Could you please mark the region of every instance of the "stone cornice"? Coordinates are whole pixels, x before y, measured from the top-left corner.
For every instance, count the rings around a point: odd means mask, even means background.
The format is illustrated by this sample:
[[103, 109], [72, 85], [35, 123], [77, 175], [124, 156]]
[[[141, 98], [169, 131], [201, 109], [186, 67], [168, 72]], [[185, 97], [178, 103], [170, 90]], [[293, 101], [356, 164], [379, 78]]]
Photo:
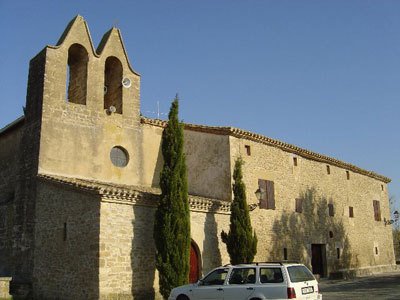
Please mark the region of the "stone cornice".
[[[312, 160], [324, 163], [367, 176], [376, 179], [385, 183], [388, 183], [392, 180], [389, 178], [371, 171], [365, 170], [354, 165], [305, 149], [258, 134], [232, 127], [221, 127], [198, 125], [184, 123], [184, 127], [186, 130], [202, 132], [221, 135], [227, 135], [260, 143], [281, 149], [282, 150]], [[164, 128], [168, 122], [160, 120], [141, 117], [141, 123]]]
[[[161, 193], [160, 189], [156, 188], [150, 188], [139, 186], [135, 186], [119, 185], [111, 183], [107, 183], [84, 179], [68, 177], [50, 174], [38, 174], [37, 176], [39, 180], [41, 180], [66, 187], [79, 190], [98, 195], [100, 195], [103, 202], [108, 202], [152, 207], [156, 207], [159, 198]], [[189, 195], [189, 205], [191, 211], [208, 212], [223, 214], [230, 214], [230, 202], [221, 200], [202, 197], [201, 196]]]

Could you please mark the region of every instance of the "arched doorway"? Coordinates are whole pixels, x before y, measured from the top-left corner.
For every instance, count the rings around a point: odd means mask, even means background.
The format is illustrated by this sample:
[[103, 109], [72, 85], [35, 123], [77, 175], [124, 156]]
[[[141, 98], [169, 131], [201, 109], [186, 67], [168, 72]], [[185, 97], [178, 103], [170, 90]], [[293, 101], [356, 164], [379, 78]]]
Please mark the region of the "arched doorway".
[[200, 253], [197, 245], [192, 239], [190, 247], [190, 266], [189, 279], [189, 283], [194, 283], [198, 281], [200, 276], [200, 270], [201, 262]]

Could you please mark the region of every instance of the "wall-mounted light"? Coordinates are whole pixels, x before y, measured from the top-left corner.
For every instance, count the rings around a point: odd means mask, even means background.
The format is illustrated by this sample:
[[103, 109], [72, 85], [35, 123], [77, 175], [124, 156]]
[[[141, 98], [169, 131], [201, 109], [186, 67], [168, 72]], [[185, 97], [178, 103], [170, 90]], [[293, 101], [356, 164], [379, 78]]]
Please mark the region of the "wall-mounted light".
[[256, 203], [248, 205], [250, 211], [252, 211], [257, 208], [260, 204], [261, 200], [263, 199], [266, 192], [263, 188], [258, 188], [255, 192], [256, 197], [258, 201], [257, 205]]

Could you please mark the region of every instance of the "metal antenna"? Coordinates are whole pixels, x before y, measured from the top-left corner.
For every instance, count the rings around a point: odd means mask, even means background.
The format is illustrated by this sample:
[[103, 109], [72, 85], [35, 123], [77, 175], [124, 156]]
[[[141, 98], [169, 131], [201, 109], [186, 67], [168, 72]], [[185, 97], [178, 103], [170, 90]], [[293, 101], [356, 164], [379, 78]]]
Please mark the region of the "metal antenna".
[[167, 115], [167, 113], [160, 112], [160, 105], [158, 100], [157, 102], [157, 110], [155, 111], [146, 111], [146, 113], [156, 114], [157, 115], [157, 119], [160, 119], [160, 116], [165, 115]]

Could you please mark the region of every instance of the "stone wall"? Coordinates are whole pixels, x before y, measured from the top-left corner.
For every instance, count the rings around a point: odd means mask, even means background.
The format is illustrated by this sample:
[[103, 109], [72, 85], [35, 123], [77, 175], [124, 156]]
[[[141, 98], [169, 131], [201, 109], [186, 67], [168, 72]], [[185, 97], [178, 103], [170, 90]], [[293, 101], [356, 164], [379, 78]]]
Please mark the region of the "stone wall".
[[12, 241], [13, 239], [12, 251], [13, 279], [12, 283], [17, 290], [30, 290], [31, 284], [33, 267], [35, 218], [36, 210], [36, 177], [38, 170], [38, 166], [42, 108], [44, 77], [45, 69], [46, 51], [44, 49], [30, 61], [28, 83], [26, 107], [24, 124], [17, 158], [13, 163], [17, 170], [16, 177], [16, 186], [14, 195], [12, 216], [13, 224]]
[[202, 275], [205, 275], [214, 268], [229, 263], [230, 261], [226, 246], [221, 239], [221, 234], [222, 230], [229, 231], [229, 221], [230, 215], [211, 212], [197, 212], [191, 211], [191, 232], [192, 240], [196, 243], [199, 248], [202, 263], [201, 270]]
[[14, 220], [13, 205], [17, 181], [18, 166], [15, 164], [18, 160], [19, 149], [21, 137], [23, 130], [23, 121], [8, 130], [1, 133], [0, 140], [0, 276], [9, 276], [13, 273], [12, 256], [12, 236]]
[[[131, 299], [132, 295], [136, 299], [146, 300], [151, 299], [161, 299], [158, 288], [158, 274], [155, 268], [155, 248], [153, 238], [153, 228], [155, 207], [142, 206], [123, 203], [118, 200], [103, 199], [101, 206], [100, 231], [100, 268], [99, 273], [100, 299]], [[220, 239], [220, 232], [229, 228], [229, 215], [209, 212], [210, 213], [191, 211], [191, 238], [198, 246], [202, 260], [201, 272], [204, 274], [216, 267], [229, 262], [226, 248]]]
[[155, 276], [155, 251], [153, 239], [153, 232], [154, 208], [135, 205], [123, 204], [116, 201], [106, 201], [102, 202], [101, 207], [100, 250], [100, 268], [99, 272], [100, 282], [100, 294], [101, 298], [120, 299], [131, 299], [133, 294], [135, 299], [150, 299], [154, 298], [156, 291], [154, 286]]
[[[211, 134], [209, 133], [184, 130], [184, 149], [186, 157], [188, 188], [189, 194], [230, 201], [231, 197], [231, 190], [229, 148], [229, 136]], [[163, 163], [161, 147], [161, 141], [163, 129], [161, 123], [156, 126], [145, 124], [142, 125], [143, 141], [142, 147], [143, 159], [142, 165], [143, 169], [142, 185], [155, 187], [159, 187], [159, 178]]]
[[[274, 181], [276, 210], [258, 209], [251, 212], [252, 224], [256, 228], [259, 240], [257, 260], [261, 261], [279, 259], [283, 259], [283, 248], [287, 248], [288, 254], [288, 259], [299, 259], [311, 266], [311, 244], [326, 244], [326, 254], [328, 273], [339, 270], [358, 268], [373, 268], [377, 266], [392, 266], [394, 262], [391, 226], [385, 226], [383, 221], [374, 221], [373, 200], [379, 200], [382, 219], [389, 219], [389, 203], [386, 183], [370, 177], [349, 171], [349, 180], [345, 169], [331, 165], [329, 175], [327, 171], [327, 164], [308, 159], [280, 149], [279, 148], [248, 140], [231, 137], [232, 163], [236, 157], [242, 156], [245, 163], [243, 167], [244, 181], [247, 188], [248, 203], [257, 203], [254, 192], [258, 189], [258, 179], [264, 179]], [[295, 198], [304, 198], [303, 213], [295, 213]], [[333, 204], [335, 213], [333, 217], [328, 216], [328, 204]], [[354, 218], [349, 217], [349, 206], [354, 208]], [[251, 156], [247, 155], [245, 145], [251, 146]], [[337, 247], [340, 251], [340, 259], [337, 258]], [[298, 161], [295, 167], [294, 156]]]
[[79, 192], [57, 185], [41, 182], [37, 188], [35, 241], [33, 290], [35, 299], [99, 299], [99, 265], [100, 211], [100, 199], [97, 195], [84, 192]]
[[184, 138], [185, 142], [184, 148], [186, 159], [188, 178], [189, 194], [230, 201], [232, 196], [231, 190], [229, 144], [229, 140], [228, 136], [211, 134], [203, 132], [198, 132], [185, 130]]

